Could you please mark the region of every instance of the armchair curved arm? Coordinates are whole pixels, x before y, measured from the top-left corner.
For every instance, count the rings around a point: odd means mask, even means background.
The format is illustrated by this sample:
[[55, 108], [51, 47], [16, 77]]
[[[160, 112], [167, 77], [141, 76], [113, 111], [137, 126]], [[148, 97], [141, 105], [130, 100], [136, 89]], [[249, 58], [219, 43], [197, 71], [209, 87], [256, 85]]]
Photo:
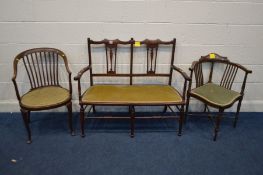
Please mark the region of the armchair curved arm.
[[12, 81], [14, 85], [17, 98], [20, 103], [20, 98], [21, 100], [20, 95], [16, 81], [17, 73], [17, 66], [19, 59], [15, 59], [13, 63], [14, 75], [13, 73]]
[[78, 81], [78, 91], [79, 101], [81, 101], [81, 93], [82, 95], [81, 91], [81, 87], [80, 80], [83, 74], [92, 68], [91, 67], [89, 64], [88, 66], [84, 68], [78, 72], [77, 76], [74, 77], [74, 80], [77, 81]]
[[65, 53], [57, 49], [56, 49], [58, 53], [62, 58], [64, 61], [65, 67], [69, 77], [69, 86], [70, 94], [72, 94], [72, 86], [71, 77], [72, 73], [69, 68], [68, 61], [67, 57], [66, 57]]
[[180, 73], [183, 77], [185, 79], [184, 84], [182, 97], [184, 101], [186, 97], [186, 93], [187, 83], [188, 81], [190, 85], [191, 83], [191, 78], [182, 70], [174, 65], [172, 65], [171, 68], [176, 71]]

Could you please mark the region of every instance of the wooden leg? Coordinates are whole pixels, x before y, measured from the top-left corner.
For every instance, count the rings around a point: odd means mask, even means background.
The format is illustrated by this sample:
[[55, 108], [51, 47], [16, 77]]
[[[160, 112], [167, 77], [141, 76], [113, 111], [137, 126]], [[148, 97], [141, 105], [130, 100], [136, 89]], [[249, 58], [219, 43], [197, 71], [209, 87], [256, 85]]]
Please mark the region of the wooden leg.
[[234, 124], [233, 122], [233, 127], [236, 128], [237, 122], [239, 117], [239, 113], [241, 105], [242, 99], [240, 99], [238, 103], [237, 110], [236, 114], [235, 115]]
[[134, 132], [135, 118], [135, 111], [134, 106], [130, 106], [130, 118], [131, 116], [130, 122], [131, 126], [130, 137], [133, 138], [134, 136]]
[[29, 111], [24, 109], [21, 109], [21, 111], [25, 127], [27, 131], [28, 137], [27, 143], [29, 144], [32, 143], [31, 136], [31, 131], [29, 125]]
[[167, 105], [165, 105], [163, 111], [163, 113], [166, 113], [167, 111]]
[[203, 112], [205, 113], [207, 108], [207, 104], [205, 104], [204, 107], [204, 111]]
[[73, 129], [72, 120], [72, 102], [70, 102], [67, 104], [68, 114], [68, 123], [71, 135], [74, 136], [75, 134]]
[[187, 95], [186, 108], [184, 114], [184, 119], [183, 120], [185, 124], [186, 124], [188, 112], [190, 100], [190, 95]]
[[216, 141], [219, 130], [221, 120], [224, 110], [225, 109], [219, 109], [219, 113], [217, 117], [216, 118], [216, 122], [214, 130], [214, 136], [213, 141]]
[[95, 105], [92, 105], [93, 113], [96, 113]]
[[31, 116], [30, 118], [31, 114], [30, 116], [31, 112], [29, 110], [28, 112], [28, 123], [32, 122], [31, 121]]
[[85, 137], [84, 128], [84, 121], [85, 123], [84, 116], [84, 110], [83, 105], [81, 105], [80, 110], [80, 123], [81, 133], [81, 137]]
[[180, 111], [179, 122], [179, 129], [178, 136], [181, 136], [182, 132], [182, 128], [184, 115], [184, 105], [181, 105]]

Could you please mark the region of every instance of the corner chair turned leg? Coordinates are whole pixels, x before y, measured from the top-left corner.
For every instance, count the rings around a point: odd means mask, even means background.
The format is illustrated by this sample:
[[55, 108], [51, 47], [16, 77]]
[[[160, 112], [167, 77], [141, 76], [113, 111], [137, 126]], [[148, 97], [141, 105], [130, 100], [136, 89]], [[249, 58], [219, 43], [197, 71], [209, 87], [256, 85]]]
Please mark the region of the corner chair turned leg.
[[68, 114], [68, 123], [71, 135], [74, 136], [75, 136], [75, 135], [72, 123], [72, 102], [70, 102], [67, 104]]
[[85, 137], [84, 128], [84, 121], [85, 123], [84, 114], [84, 109], [82, 105], [81, 104], [80, 111], [80, 125], [81, 133], [81, 137]]
[[186, 106], [186, 108], [184, 114], [184, 118], [183, 119], [185, 125], [187, 121], [188, 110], [189, 108], [190, 97], [191, 96], [187, 95]]
[[26, 128], [28, 137], [27, 144], [31, 144], [32, 143], [31, 136], [31, 131], [29, 125], [29, 115], [30, 111], [23, 109], [21, 109], [21, 111], [25, 127]]
[[221, 120], [224, 110], [225, 109], [219, 109], [219, 113], [217, 117], [216, 118], [216, 122], [214, 130], [214, 136], [213, 141], [216, 141], [219, 130]]
[[239, 113], [241, 106], [242, 99], [240, 99], [237, 106], [237, 111], [235, 115], [234, 124], [233, 122], [233, 127], [236, 128], [237, 122], [239, 117]]
[[132, 138], [134, 138], [134, 129], [135, 125], [134, 127], [135, 123], [135, 111], [134, 106], [130, 106], [129, 109], [130, 107], [130, 123], [131, 127], [130, 136]]

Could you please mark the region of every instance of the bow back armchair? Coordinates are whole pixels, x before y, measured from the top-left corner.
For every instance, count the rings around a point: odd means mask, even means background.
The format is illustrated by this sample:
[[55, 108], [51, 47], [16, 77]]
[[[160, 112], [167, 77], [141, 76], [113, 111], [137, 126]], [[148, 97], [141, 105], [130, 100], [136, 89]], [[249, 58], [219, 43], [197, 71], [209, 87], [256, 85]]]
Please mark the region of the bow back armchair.
[[[68, 110], [68, 121], [71, 134], [73, 135], [72, 118], [72, 101], [71, 103], [72, 95], [71, 72], [69, 68], [67, 58], [65, 54], [61, 51], [57, 49], [53, 48], [34, 48], [22, 52], [15, 57], [13, 64], [14, 72], [12, 80], [14, 85], [17, 98], [19, 102], [20, 109], [22, 114], [24, 123], [27, 131], [28, 138], [27, 143], [31, 143], [31, 131], [29, 126], [30, 120], [30, 111], [37, 111], [51, 109], [66, 105]], [[24, 69], [27, 75], [30, 86], [30, 90], [21, 96], [18, 86], [17, 80], [18, 71], [18, 67]], [[68, 78], [69, 87], [67, 88], [62, 87], [60, 78], [62, 66], [66, 70]]]

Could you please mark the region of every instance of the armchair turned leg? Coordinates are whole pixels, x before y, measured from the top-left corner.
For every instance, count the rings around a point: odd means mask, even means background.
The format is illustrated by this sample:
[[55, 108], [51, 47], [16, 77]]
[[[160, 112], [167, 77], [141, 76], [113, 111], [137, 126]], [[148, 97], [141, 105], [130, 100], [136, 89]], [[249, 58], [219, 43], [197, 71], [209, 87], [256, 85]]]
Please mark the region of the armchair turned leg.
[[26, 128], [28, 137], [27, 144], [31, 144], [32, 143], [31, 136], [31, 131], [29, 125], [29, 111], [24, 109], [21, 109], [21, 111], [25, 127]]
[[181, 105], [180, 113], [179, 122], [179, 129], [178, 136], [181, 136], [182, 134], [182, 129], [184, 114], [184, 105]]
[[216, 124], [214, 130], [214, 136], [213, 141], [216, 141], [219, 130], [221, 120], [224, 110], [225, 109], [219, 109], [219, 113], [217, 117], [216, 118]]
[[29, 110], [28, 112], [28, 123], [32, 122], [31, 121], [31, 116], [30, 118], [31, 114], [30, 116], [31, 112]]
[[130, 137], [133, 138], [134, 136], [134, 127], [135, 123], [134, 125], [135, 121], [135, 111], [134, 106], [130, 106], [130, 114], [131, 120], [130, 118], [131, 130]]
[[242, 99], [240, 99], [238, 103], [237, 110], [236, 114], [235, 115], [234, 124], [233, 122], [233, 127], [236, 128], [237, 122], [239, 117], [239, 113], [241, 105]]
[[85, 123], [84, 118], [84, 109], [82, 105], [81, 104], [80, 113], [80, 123], [81, 133], [81, 137], [85, 137], [84, 128], [84, 121]]
[[70, 102], [67, 104], [68, 114], [68, 123], [71, 135], [74, 136], [75, 136], [75, 135], [72, 123], [72, 102]]

